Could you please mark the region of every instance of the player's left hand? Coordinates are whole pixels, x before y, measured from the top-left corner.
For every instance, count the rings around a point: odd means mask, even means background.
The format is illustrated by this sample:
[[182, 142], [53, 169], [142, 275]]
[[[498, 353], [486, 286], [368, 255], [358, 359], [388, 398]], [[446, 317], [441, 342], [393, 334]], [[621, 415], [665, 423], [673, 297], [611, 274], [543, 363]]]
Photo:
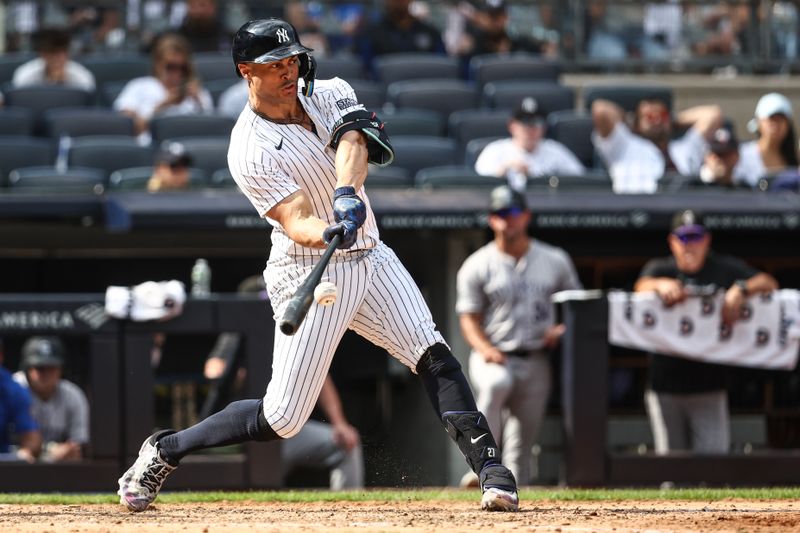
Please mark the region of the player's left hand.
[[356, 228], [361, 227], [366, 219], [366, 206], [362, 199], [355, 193], [355, 188], [351, 186], [337, 188], [334, 192], [332, 202], [334, 218], [336, 222], [347, 221], [355, 223]]
[[337, 445], [347, 451], [348, 451], [360, 444], [360, 436], [356, 428], [347, 423], [333, 424], [333, 440]]
[[543, 347], [549, 350], [553, 349], [557, 347], [565, 331], [565, 324], [555, 324], [547, 329], [544, 334], [543, 341]]
[[353, 222], [349, 220], [342, 220], [325, 228], [322, 235], [324, 243], [329, 244], [335, 235], [341, 235], [341, 241], [337, 248], [340, 249], [347, 249], [353, 246], [357, 239], [358, 226]]
[[723, 322], [729, 325], [733, 324], [740, 316], [742, 306], [746, 299], [741, 291], [736, 285], [727, 290], [724, 296], [722, 310], [722, 316]]

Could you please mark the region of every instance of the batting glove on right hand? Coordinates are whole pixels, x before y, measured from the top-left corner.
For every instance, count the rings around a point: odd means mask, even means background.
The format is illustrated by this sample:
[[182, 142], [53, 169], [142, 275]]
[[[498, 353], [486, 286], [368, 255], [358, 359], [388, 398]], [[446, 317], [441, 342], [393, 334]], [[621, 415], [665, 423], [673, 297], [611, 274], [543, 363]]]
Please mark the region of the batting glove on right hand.
[[333, 212], [335, 221], [339, 222], [347, 220], [356, 224], [356, 228], [360, 227], [366, 220], [366, 206], [364, 202], [355, 192], [355, 188], [351, 186], [338, 187], [334, 192], [332, 202]]
[[347, 249], [353, 246], [357, 239], [358, 227], [355, 222], [348, 220], [343, 220], [327, 227], [323, 232], [323, 241], [327, 244], [329, 244], [335, 235], [341, 235], [341, 241], [337, 248], [338, 249]]

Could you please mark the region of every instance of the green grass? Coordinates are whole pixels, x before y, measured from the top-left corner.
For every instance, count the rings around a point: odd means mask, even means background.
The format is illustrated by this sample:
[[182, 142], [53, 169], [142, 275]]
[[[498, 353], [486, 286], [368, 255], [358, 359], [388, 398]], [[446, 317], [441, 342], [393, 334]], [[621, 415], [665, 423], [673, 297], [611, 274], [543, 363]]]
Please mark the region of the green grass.
[[[320, 490], [298, 490], [243, 492], [166, 492], [160, 495], [158, 501], [162, 503], [233, 502], [285, 502], [290, 503], [352, 501], [377, 501], [394, 502], [439, 500], [460, 501], [477, 501], [478, 490], [442, 489], [399, 490], [371, 489], [362, 491], [333, 492]], [[785, 499], [800, 499], [800, 487], [781, 487], [777, 488], [700, 488], [661, 490], [655, 489], [523, 489], [520, 494], [522, 501], [613, 501], [636, 500], [684, 500], [713, 501], [733, 498], [756, 500]], [[40, 494], [0, 493], [0, 504], [36, 504], [40, 505], [113, 504], [119, 501], [114, 494]]]

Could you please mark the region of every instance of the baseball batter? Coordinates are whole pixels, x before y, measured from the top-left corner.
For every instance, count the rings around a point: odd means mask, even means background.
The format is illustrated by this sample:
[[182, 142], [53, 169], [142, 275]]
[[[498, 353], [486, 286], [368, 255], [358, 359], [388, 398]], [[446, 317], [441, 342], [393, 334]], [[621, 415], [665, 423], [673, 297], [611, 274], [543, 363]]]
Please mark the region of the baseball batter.
[[164, 481], [185, 455], [199, 449], [253, 440], [270, 440], [294, 436], [307, 420], [315, 404], [337, 345], [348, 327], [383, 348], [419, 376], [443, 425], [481, 481], [483, 510], [513, 511], [518, 509], [517, 485], [511, 472], [501, 464], [498, 449], [484, 416], [479, 412], [460, 366], [440, 334], [416, 285], [393, 251], [381, 241], [364, 187], [369, 162], [387, 166], [395, 157], [381, 121], [359, 103], [353, 90], [343, 79], [315, 80], [315, 60], [298, 39], [295, 28], [279, 19], [249, 21], [234, 36], [232, 53], [236, 71], [249, 85], [249, 99], [233, 130], [228, 157], [231, 174], [255, 208], [273, 226], [271, 251], [265, 272], [266, 285], [276, 317], [282, 316], [288, 301], [335, 235], [341, 236], [341, 244], [328, 265], [324, 278], [336, 284], [339, 294], [334, 306], [312, 305], [304, 322], [292, 337], [275, 330], [272, 378], [262, 399], [237, 401], [191, 428], [177, 432], [166, 430], [147, 437], [134, 464], [119, 480], [120, 502], [133, 511], [143, 511], [154, 501]]

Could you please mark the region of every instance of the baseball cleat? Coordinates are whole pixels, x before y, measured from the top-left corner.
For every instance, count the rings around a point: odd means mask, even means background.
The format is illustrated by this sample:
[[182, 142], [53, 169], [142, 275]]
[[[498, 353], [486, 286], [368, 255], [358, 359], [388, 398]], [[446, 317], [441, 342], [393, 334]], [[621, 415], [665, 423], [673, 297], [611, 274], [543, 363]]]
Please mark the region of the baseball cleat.
[[501, 464], [494, 464], [483, 467], [479, 475], [480, 483], [483, 493], [481, 500], [481, 509], [489, 511], [500, 511], [513, 512], [518, 510], [519, 502], [515, 478], [510, 470]]
[[119, 487], [117, 493], [120, 497], [120, 503], [126, 506], [130, 511], [137, 512], [144, 511], [156, 498], [165, 479], [178, 466], [168, 463], [162, 456], [158, 449], [158, 439], [175, 431], [169, 430], [164, 430], [153, 434], [144, 441], [140, 449], [138, 457], [134, 463], [118, 481]]

